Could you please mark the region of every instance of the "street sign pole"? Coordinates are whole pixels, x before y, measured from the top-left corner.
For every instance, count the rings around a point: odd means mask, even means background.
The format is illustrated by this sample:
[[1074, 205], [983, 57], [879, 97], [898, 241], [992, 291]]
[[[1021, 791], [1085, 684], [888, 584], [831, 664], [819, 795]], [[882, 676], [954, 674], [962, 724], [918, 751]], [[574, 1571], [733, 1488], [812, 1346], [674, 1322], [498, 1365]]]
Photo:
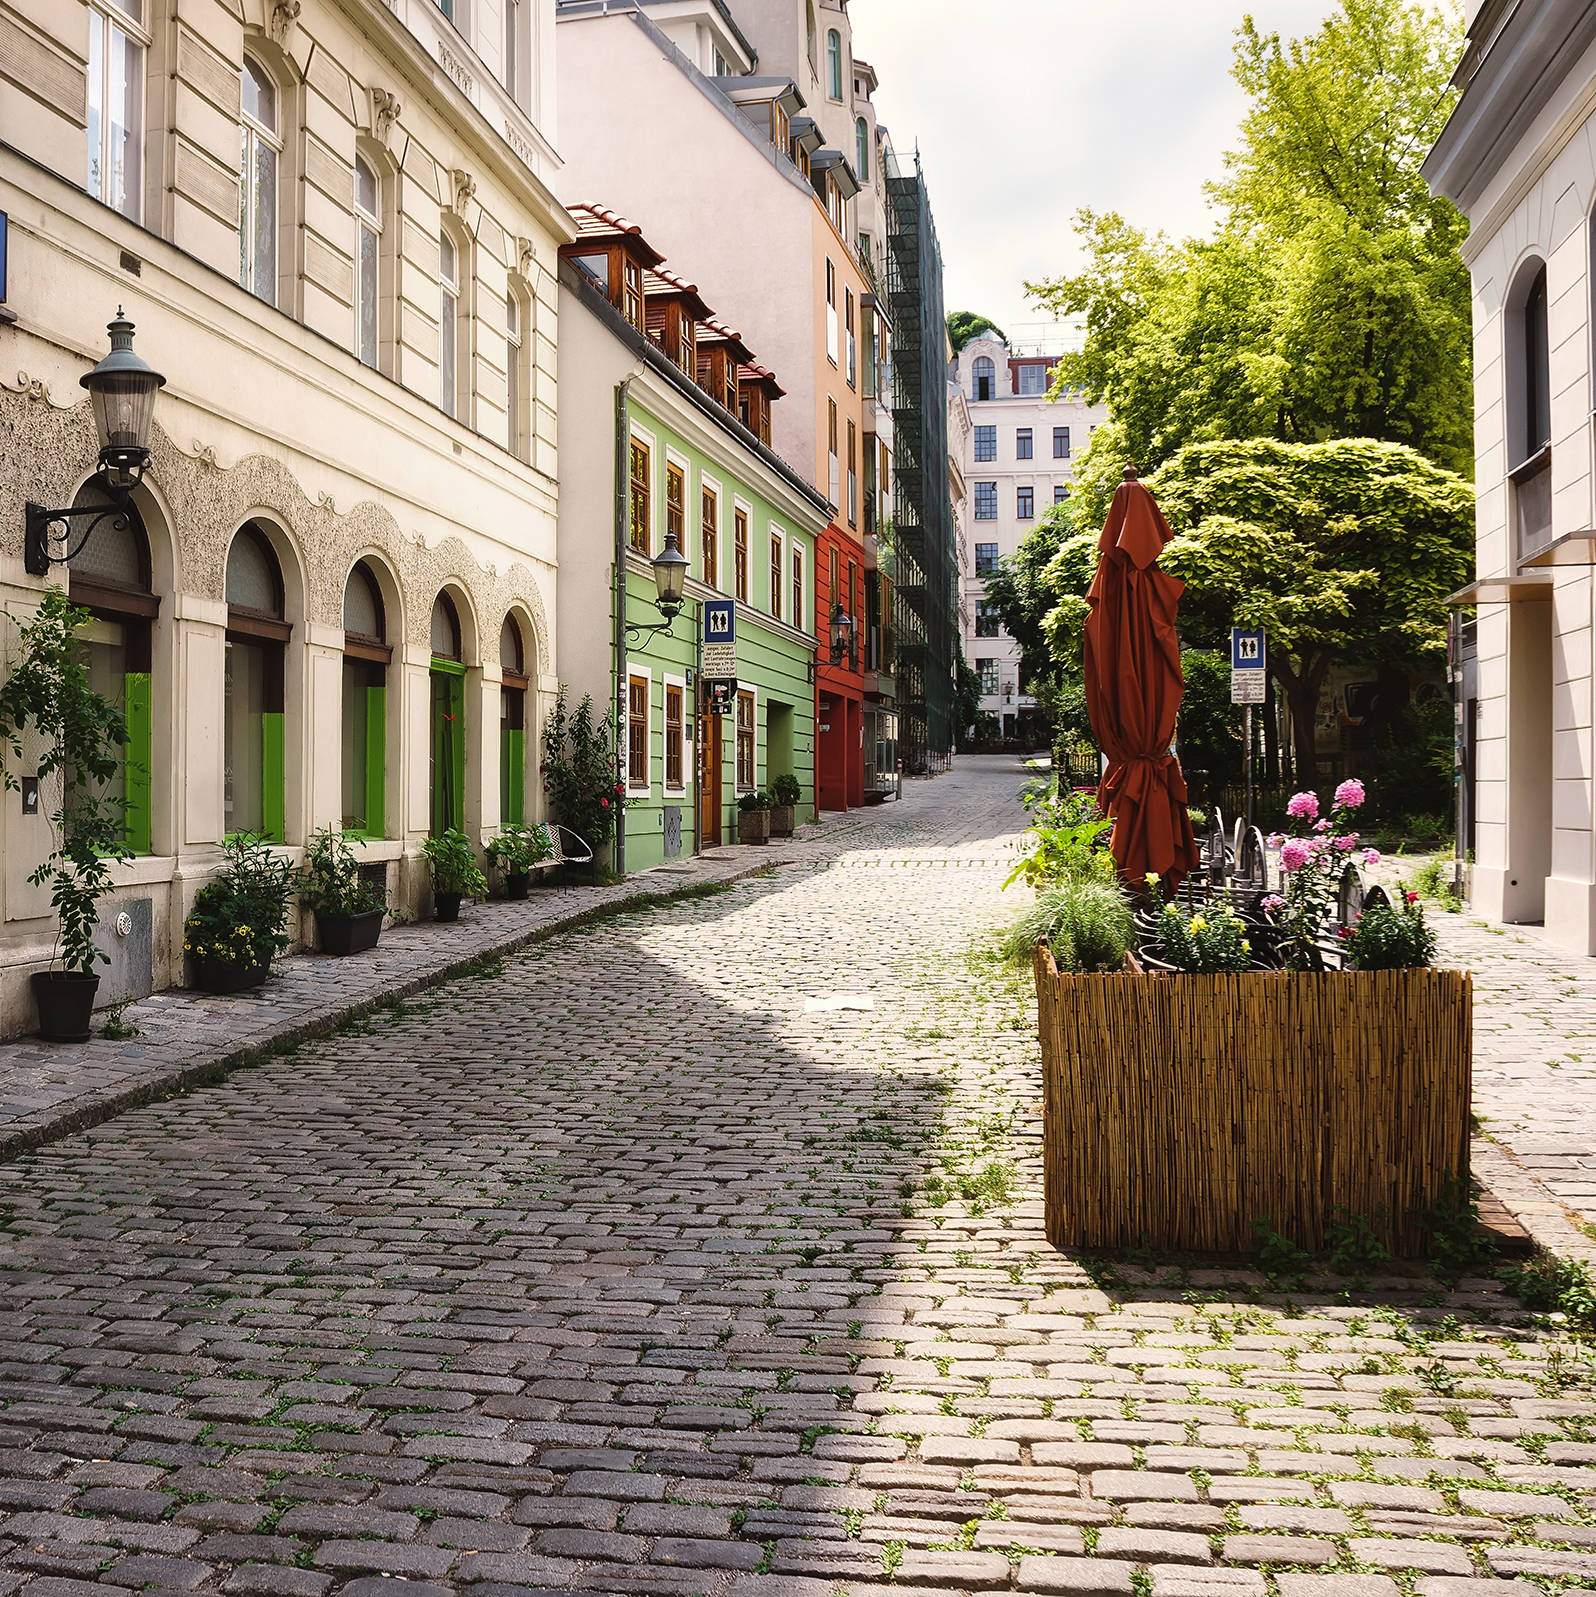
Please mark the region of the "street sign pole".
[[1266, 648], [1266, 636], [1262, 630], [1245, 630], [1237, 628], [1231, 632], [1231, 697], [1233, 703], [1242, 705], [1244, 710], [1244, 741], [1245, 827], [1249, 831], [1254, 827], [1254, 705], [1268, 703]]
[[1244, 708], [1245, 768], [1245, 825], [1248, 832], [1252, 830], [1254, 823], [1254, 751], [1253, 706], [1249, 703]]

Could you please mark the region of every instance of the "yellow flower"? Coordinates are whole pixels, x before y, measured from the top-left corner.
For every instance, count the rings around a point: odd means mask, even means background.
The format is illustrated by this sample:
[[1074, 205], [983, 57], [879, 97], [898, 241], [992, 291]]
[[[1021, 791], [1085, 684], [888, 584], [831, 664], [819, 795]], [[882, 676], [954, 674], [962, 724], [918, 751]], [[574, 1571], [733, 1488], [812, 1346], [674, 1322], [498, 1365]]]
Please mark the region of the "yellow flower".
[[1150, 886], [1156, 885], [1160, 881], [1159, 873], [1151, 871], [1146, 873], [1145, 880], [1146, 884]]
[[1191, 920], [1189, 929], [1194, 933], [1199, 932], [1205, 929], [1207, 923], [1204, 917], [1198, 916]]
[[1244, 952], [1250, 952], [1250, 941], [1243, 939], [1241, 943], [1241, 947]]

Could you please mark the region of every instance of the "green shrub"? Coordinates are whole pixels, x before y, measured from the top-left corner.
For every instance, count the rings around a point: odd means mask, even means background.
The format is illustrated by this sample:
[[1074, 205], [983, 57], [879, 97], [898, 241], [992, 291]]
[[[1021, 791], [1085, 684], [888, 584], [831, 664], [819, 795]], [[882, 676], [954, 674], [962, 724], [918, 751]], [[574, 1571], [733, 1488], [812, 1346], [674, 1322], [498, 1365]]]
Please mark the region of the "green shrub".
[[479, 901], [487, 896], [488, 886], [466, 834], [456, 829], [451, 829], [438, 836], [430, 837], [423, 843], [423, 851], [431, 865], [435, 892], [441, 894], [456, 894]]
[[343, 832], [329, 825], [317, 830], [312, 836], [299, 877], [297, 896], [301, 909], [319, 917], [359, 915], [382, 910], [386, 907], [383, 896], [365, 884], [359, 876], [359, 864]]
[[1596, 1282], [1584, 1261], [1541, 1254], [1526, 1263], [1507, 1267], [1500, 1272], [1501, 1280], [1531, 1312], [1564, 1315], [1571, 1329], [1587, 1332], [1596, 1331]]
[[257, 836], [241, 834], [226, 840], [222, 870], [199, 890], [184, 928], [184, 952], [196, 958], [224, 965], [252, 966], [271, 959], [290, 945], [283, 925], [294, 885], [294, 867]]
[[1040, 940], [1049, 942], [1060, 969], [1078, 973], [1110, 973], [1122, 969], [1135, 940], [1134, 917], [1124, 893], [1114, 881], [1070, 880], [1041, 891], [1033, 904], [1019, 916], [1004, 942], [1005, 956], [1016, 962], [1028, 962], [1033, 948]]
[[485, 845], [485, 856], [507, 874], [525, 874], [535, 865], [552, 857], [553, 847], [547, 827], [528, 827], [514, 823], [505, 823], [499, 833]]
[[796, 777], [789, 773], [782, 773], [774, 778], [770, 790], [775, 805], [786, 807], [796, 806], [801, 798], [801, 787]]
[[1166, 905], [1159, 920], [1159, 933], [1165, 961], [1180, 971], [1188, 973], [1212, 973], [1244, 971], [1252, 966], [1251, 949], [1243, 922], [1227, 904], [1217, 902], [1190, 913], [1174, 903]]
[[737, 802], [739, 811], [745, 813], [767, 811], [772, 807], [771, 796], [763, 789], [756, 789], [741, 796]]
[[1105, 843], [1112, 823], [1098, 811], [1095, 795], [1039, 785], [1027, 790], [1027, 801], [1034, 818], [1027, 836], [1034, 840], [1005, 881], [1005, 887], [1020, 879], [1037, 888], [1074, 880], [1115, 881], [1115, 865]]
[[1428, 967], [1433, 963], [1436, 947], [1435, 933], [1427, 926], [1417, 892], [1401, 894], [1398, 904], [1375, 903], [1364, 910], [1358, 917], [1346, 938], [1348, 953], [1355, 968], [1363, 971]]

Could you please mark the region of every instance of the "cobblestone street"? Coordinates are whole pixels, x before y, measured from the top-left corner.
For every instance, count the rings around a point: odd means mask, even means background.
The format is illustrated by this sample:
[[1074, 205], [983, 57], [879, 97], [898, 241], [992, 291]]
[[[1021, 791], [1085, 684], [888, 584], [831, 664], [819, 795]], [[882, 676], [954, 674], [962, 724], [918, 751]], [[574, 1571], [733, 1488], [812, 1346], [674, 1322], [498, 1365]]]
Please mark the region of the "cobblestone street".
[[1277, 1292], [1260, 1275], [1147, 1261], [1087, 1266], [1049, 1251], [1041, 1234], [1037, 1053], [1026, 979], [977, 956], [1008, 909], [999, 890], [1022, 818], [1012, 762], [970, 759], [893, 807], [827, 829], [777, 869], [700, 898], [559, 935], [214, 1086], [133, 1112], [0, 1166], [0, 1596], [74, 1597], [116, 1589], [302, 1597], [584, 1591], [643, 1597], [882, 1597], [924, 1590], [1149, 1597], [1458, 1597], [1596, 1587], [1596, 1406], [1587, 1351], [1483, 1280], [1450, 1292], [1429, 1276], [1315, 1281]]

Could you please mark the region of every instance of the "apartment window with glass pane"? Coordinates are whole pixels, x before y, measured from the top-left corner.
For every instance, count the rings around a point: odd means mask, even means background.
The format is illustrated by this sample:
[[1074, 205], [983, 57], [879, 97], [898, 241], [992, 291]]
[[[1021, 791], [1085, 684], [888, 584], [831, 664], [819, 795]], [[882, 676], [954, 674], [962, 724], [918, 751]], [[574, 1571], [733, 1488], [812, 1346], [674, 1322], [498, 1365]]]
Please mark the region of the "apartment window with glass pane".
[[628, 709], [627, 727], [628, 733], [628, 789], [647, 792], [650, 787], [648, 752], [649, 738], [649, 677], [634, 674], [629, 676]]
[[501, 628], [500, 809], [501, 823], [525, 824], [526, 706], [530, 686], [520, 625], [513, 616], [507, 616]]
[[1016, 432], [1016, 459], [1024, 460], [1033, 458], [1033, 430], [1029, 428], [1018, 428]]
[[991, 462], [997, 459], [996, 425], [974, 427], [974, 458], [976, 462]]
[[[870, 143], [868, 123], [865, 118], [860, 117], [856, 119], [856, 169], [859, 180], [862, 184], [870, 182]], [[865, 242], [861, 238], [861, 246]], [[862, 249], [861, 253], [868, 254]]]
[[714, 490], [704, 487], [701, 496], [701, 579], [710, 587], [718, 587], [718, 499]]
[[976, 575], [981, 576], [989, 575], [995, 570], [998, 560], [998, 545], [994, 542], [975, 544], [976, 563], [975, 567]]
[[506, 294], [506, 383], [507, 443], [511, 452], [524, 461], [531, 459], [531, 417], [528, 402], [528, 352], [523, 334], [523, 303], [515, 287], [511, 285]]
[[739, 792], [750, 792], [755, 787], [756, 765], [756, 725], [754, 696], [751, 692], [741, 691], [737, 695], [736, 714], [736, 785]]
[[836, 400], [828, 398], [828, 478], [829, 500], [832, 505], [840, 504], [841, 485], [839, 453], [839, 415]]
[[843, 98], [842, 87], [843, 82], [842, 49], [840, 34], [837, 30], [829, 30], [827, 36], [827, 54], [828, 94], [831, 99], [839, 101]]
[[145, 50], [141, 34], [135, 32], [143, 23], [142, 0], [132, 0], [111, 10], [90, 6], [86, 92], [88, 193], [137, 222], [141, 213], [142, 149]]
[[847, 514], [850, 527], [857, 528], [858, 522], [857, 425], [851, 419], [847, 425]]
[[747, 512], [737, 508], [734, 512], [734, 574], [735, 598], [745, 603], [749, 601], [750, 552], [749, 547], [749, 522]]
[[651, 554], [651, 459], [649, 445], [634, 437], [630, 445], [630, 546], [646, 557]]
[[1048, 375], [1046, 364], [1032, 363], [1019, 366], [1019, 394], [1026, 396], [1040, 396], [1046, 392]]
[[1028, 485], [1018, 487], [1016, 493], [1016, 514], [1018, 519], [1029, 519], [1034, 518], [1034, 488]]
[[997, 482], [976, 482], [974, 486], [974, 516], [976, 520], [998, 520]]
[[278, 167], [281, 144], [279, 98], [275, 82], [257, 62], [246, 55], [241, 79], [240, 256], [239, 284], [264, 301], [275, 306], [277, 287], [277, 207]]
[[789, 618], [790, 624], [799, 630], [803, 629], [805, 608], [804, 597], [804, 555], [802, 549], [795, 546], [792, 551], [792, 584], [791, 607]]
[[666, 471], [666, 533], [667, 539], [674, 535], [676, 548], [685, 556], [688, 552], [685, 542], [685, 472], [681, 466], [668, 461]]
[[1000, 619], [996, 606], [988, 601], [980, 601], [977, 606], [975, 633], [977, 637], [996, 637], [1000, 635]]
[[995, 397], [995, 364], [989, 356], [979, 356], [973, 363], [972, 369], [973, 391], [972, 397], [978, 401], [989, 401]]
[[783, 544], [780, 535], [773, 533], [770, 538], [769, 553], [770, 613], [777, 621], [782, 618], [783, 558]]
[[1054, 458], [1070, 458], [1070, 430], [1068, 426], [1053, 428], [1053, 452]]
[[825, 277], [827, 333], [827, 348], [828, 358], [833, 366], [837, 365], [839, 354], [839, 328], [836, 298], [836, 274], [833, 262], [828, 258], [825, 265]]
[[1053, 502], [1055, 505], [1063, 503], [1069, 496], [1070, 491], [1067, 485], [1060, 484], [1055, 484], [1053, 494]]
[[997, 659], [980, 657], [975, 662], [980, 678], [982, 696], [996, 696], [999, 691], [999, 663]]
[[845, 286], [845, 328], [847, 361], [846, 370], [849, 387], [857, 387], [857, 343], [855, 327], [855, 303], [852, 289]]
[[459, 283], [459, 256], [455, 244], [446, 232], [440, 235], [440, 405], [451, 417], [457, 414]]
[[379, 281], [380, 237], [382, 229], [381, 192], [376, 173], [363, 157], [356, 156], [354, 194], [357, 236], [356, 281], [356, 317], [357, 353], [361, 361], [371, 367], [378, 366], [379, 328]]
[[667, 683], [664, 690], [665, 710], [664, 785], [669, 790], [684, 791], [684, 689], [680, 684]]

